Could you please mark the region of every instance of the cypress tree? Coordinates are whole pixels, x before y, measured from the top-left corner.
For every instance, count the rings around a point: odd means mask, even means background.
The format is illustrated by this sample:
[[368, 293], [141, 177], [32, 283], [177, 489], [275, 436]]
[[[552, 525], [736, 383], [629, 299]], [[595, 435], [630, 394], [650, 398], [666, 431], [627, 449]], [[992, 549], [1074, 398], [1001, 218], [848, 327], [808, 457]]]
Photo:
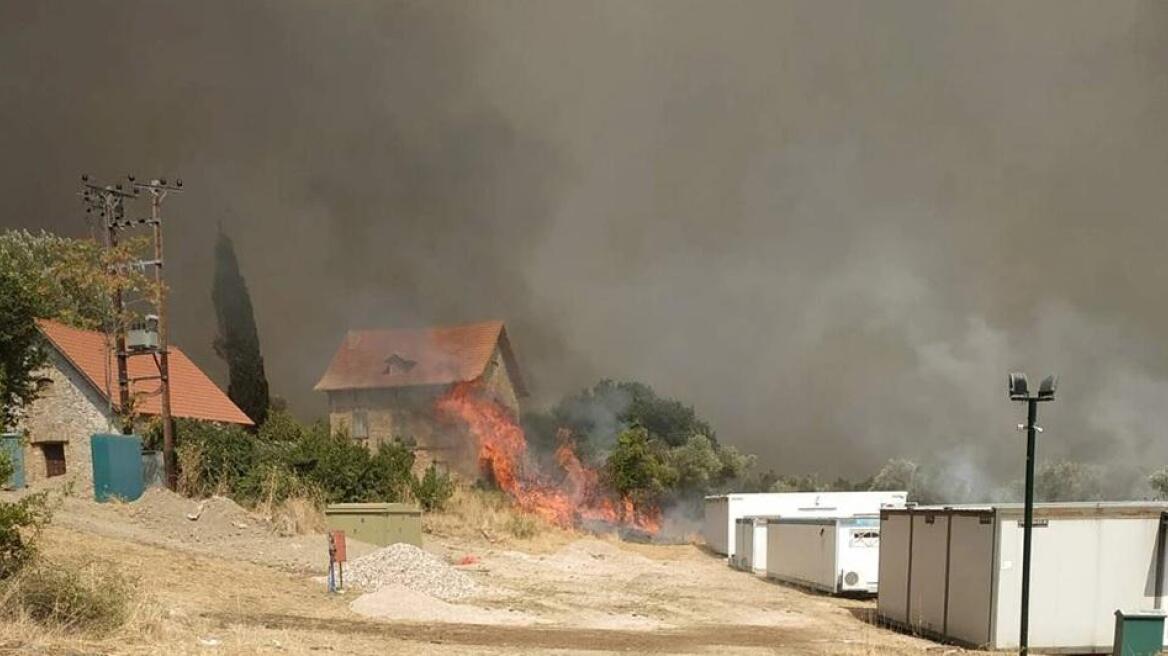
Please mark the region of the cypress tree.
[[228, 397], [259, 426], [265, 421], [269, 408], [269, 387], [266, 379], [252, 304], [245, 280], [240, 272], [232, 240], [220, 229], [215, 251], [216, 264], [213, 281], [212, 298], [218, 320], [218, 334], [214, 342], [215, 352], [228, 364], [229, 376]]

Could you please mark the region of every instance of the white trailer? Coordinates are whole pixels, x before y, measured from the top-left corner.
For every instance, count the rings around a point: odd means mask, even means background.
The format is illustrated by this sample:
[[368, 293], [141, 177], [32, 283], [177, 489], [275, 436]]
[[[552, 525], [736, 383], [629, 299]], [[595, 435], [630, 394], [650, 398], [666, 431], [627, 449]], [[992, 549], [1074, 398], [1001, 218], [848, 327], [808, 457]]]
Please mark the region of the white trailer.
[[771, 579], [802, 586], [837, 595], [876, 595], [878, 586], [880, 535], [879, 516], [873, 515], [868, 517], [840, 518], [783, 518], [767, 520], [767, 556], [766, 576]]
[[[1023, 509], [1021, 503], [989, 506], [925, 507], [882, 510], [878, 612], [883, 621], [920, 634], [978, 648], [1015, 649], [1019, 644]], [[1083, 653], [1111, 653], [1116, 609], [1128, 611], [1164, 608], [1164, 539], [1168, 504], [1142, 502], [1037, 504], [1034, 514], [1029, 625], [1029, 646], [1035, 650]]]
[[905, 505], [907, 493], [903, 491], [876, 491], [872, 492], [825, 492], [734, 494], [705, 497], [705, 513], [703, 525], [703, 537], [707, 546], [717, 553], [728, 556], [735, 555], [736, 535], [736, 519], [749, 516], [810, 517], [850, 517], [860, 515], [876, 515], [883, 508], [899, 508]]
[[731, 566], [744, 571], [759, 573], [766, 573], [767, 551], [767, 521], [778, 517], [752, 517], [737, 518], [735, 528], [736, 534], [735, 543], [738, 547], [736, 555], [728, 559]]

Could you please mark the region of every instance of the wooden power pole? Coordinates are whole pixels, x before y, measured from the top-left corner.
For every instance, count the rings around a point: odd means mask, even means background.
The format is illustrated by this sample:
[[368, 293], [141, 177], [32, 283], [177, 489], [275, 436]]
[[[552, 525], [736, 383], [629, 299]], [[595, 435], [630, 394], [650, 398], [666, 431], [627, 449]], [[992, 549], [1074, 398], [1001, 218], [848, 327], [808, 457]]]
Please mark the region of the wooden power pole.
[[[122, 285], [118, 281], [113, 292], [115, 344], [119, 385], [119, 397], [122, 411], [126, 416], [121, 429], [125, 435], [133, 431], [133, 422], [129, 411], [132, 400], [130, 386], [133, 381], [159, 380], [158, 390], [149, 395], [159, 395], [160, 416], [163, 438], [163, 455], [166, 484], [173, 491], [177, 485], [177, 463], [175, 455], [174, 424], [171, 412], [171, 392], [169, 374], [168, 331], [166, 304], [166, 289], [163, 276], [164, 248], [161, 206], [168, 193], [183, 192], [181, 179], [171, 185], [164, 179], [154, 179], [148, 182], [139, 182], [132, 176], [128, 176], [132, 191], [123, 191], [121, 185], [103, 186], [91, 184], [84, 175], [85, 199], [94, 205], [93, 199], [100, 200], [108, 248], [115, 248], [118, 244], [118, 230], [150, 225], [153, 241], [153, 259], [139, 261], [128, 265], [144, 271], [147, 267], [153, 267], [154, 291], [151, 299], [141, 299], [153, 305], [153, 314], [147, 314], [138, 333], [144, 337], [129, 344], [124, 314], [125, 300]], [[125, 219], [124, 199], [138, 197], [142, 191], [150, 195], [150, 216], [145, 218]], [[158, 375], [131, 379], [128, 372], [128, 359], [132, 356], [152, 356]], [[156, 329], [157, 341], [153, 342], [147, 337]], [[151, 325], [151, 319], [157, 322], [155, 327]]]

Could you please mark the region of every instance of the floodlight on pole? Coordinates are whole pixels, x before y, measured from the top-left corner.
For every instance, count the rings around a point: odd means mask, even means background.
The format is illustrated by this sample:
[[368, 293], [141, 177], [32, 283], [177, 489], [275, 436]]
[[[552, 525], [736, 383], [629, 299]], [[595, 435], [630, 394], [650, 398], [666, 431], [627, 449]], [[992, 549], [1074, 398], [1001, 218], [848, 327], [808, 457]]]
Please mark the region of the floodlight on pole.
[[1019, 653], [1024, 656], [1028, 655], [1028, 625], [1030, 586], [1030, 568], [1033, 520], [1033, 505], [1036, 435], [1043, 430], [1036, 425], [1038, 402], [1054, 401], [1058, 380], [1057, 376], [1051, 374], [1042, 380], [1036, 393], [1031, 394], [1025, 373], [1013, 372], [1008, 375], [1008, 392], [1010, 400], [1027, 403], [1027, 422], [1017, 427], [1027, 431], [1023, 551]]

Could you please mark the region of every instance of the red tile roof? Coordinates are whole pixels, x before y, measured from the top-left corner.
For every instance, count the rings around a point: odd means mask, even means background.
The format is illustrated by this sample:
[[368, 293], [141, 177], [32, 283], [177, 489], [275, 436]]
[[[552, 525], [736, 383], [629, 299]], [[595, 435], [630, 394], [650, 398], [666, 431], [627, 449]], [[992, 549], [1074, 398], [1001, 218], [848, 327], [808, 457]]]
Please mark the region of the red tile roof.
[[475, 379], [482, 375], [496, 347], [501, 349], [516, 392], [522, 396], [526, 393], [503, 323], [499, 320], [465, 325], [412, 329], [372, 330], [353, 330], [348, 332], [315, 389], [325, 391], [451, 384]]
[[[169, 368], [171, 387], [171, 410], [174, 417], [248, 425], [254, 424], [177, 346], [169, 345]], [[50, 344], [84, 376], [105, 399], [112, 395], [115, 408], [119, 407], [116, 362], [112, 348], [107, 348], [105, 335], [100, 332], [77, 329], [50, 320], [38, 320], [37, 325]], [[159, 375], [153, 360], [149, 355], [136, 355], [128, 358], [128, 371], [131, 379]], [[139, 397], [136, 408], [140, 414], [155, 415], [160, 414], [160, 398], [156, 395]], [[159, 380], [131, 382], [131, 392], [147, 394], [158, 389]]]

